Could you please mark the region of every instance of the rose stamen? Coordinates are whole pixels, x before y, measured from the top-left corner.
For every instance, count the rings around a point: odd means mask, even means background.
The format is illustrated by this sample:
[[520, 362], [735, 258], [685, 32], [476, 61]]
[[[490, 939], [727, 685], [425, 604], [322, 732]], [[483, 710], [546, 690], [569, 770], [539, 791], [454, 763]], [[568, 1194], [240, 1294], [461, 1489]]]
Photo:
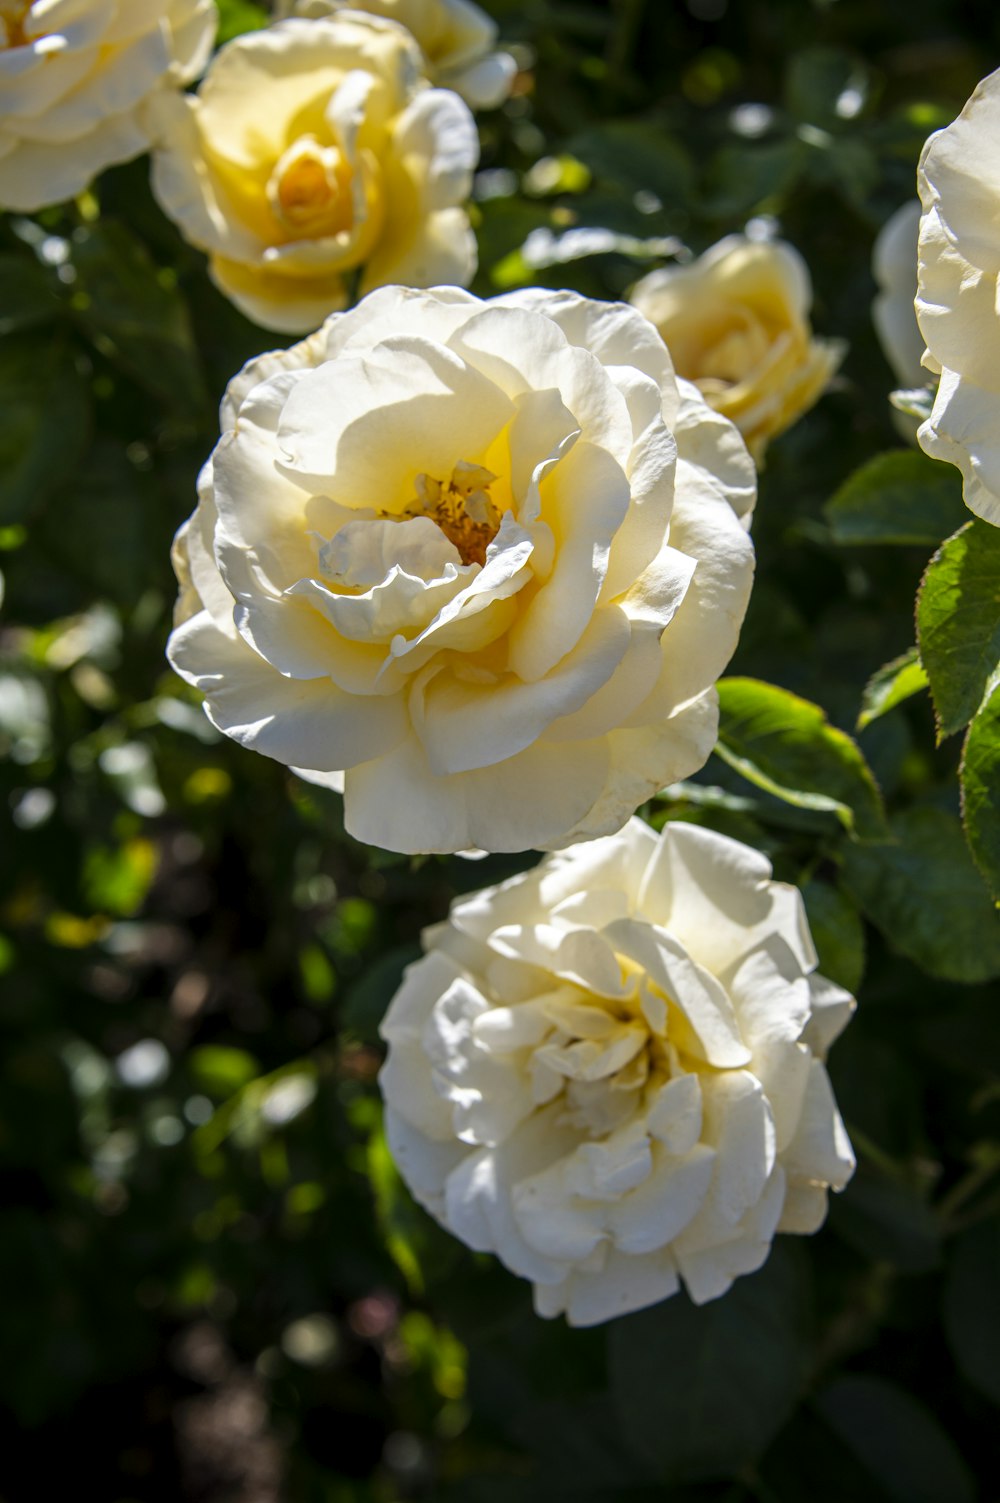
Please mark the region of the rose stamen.
[[407, 509], [407, 515], [426, 515], [432, 518], [460, 554], [463, 564], [485, 564], [487, 549], [499, 530], [501, 516], [489, 493], [489, 487], [498, 478], [484, 467], [460, 460], [455, 466], [447, 483], [425, 474], [418, 474], [415, 481], [416, 505]]

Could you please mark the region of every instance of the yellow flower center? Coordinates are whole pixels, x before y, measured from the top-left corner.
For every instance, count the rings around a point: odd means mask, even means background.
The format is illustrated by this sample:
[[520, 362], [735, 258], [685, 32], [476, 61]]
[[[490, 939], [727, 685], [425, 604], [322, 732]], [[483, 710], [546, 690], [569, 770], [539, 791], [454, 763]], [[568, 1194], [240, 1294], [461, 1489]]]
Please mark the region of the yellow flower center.
[[25, 20], [34, 0], [0, 0], [0, 47], [13, 48], [26, 45], [29, 39], [25, 31]]
[[353, 223], [352, 168], [338, 147], [321, 145], [315, 136], [305, 135], [292, 144], [277, 162], [267, 185], [267, 195], [272, 211], [283, 226], [299, 235], [312, 237], [337, 234], [351, 228]]
[[464, 564], [485, 564], [487, 549], [499, 530], [501, 516], [489, 493], [489, 488], [497, 477], [482, 466], [460, 460], [446, 482], [422, 473], [415, 478], [416, 501], [406, 512], [407, 516], [428, 515], [457, 549]]

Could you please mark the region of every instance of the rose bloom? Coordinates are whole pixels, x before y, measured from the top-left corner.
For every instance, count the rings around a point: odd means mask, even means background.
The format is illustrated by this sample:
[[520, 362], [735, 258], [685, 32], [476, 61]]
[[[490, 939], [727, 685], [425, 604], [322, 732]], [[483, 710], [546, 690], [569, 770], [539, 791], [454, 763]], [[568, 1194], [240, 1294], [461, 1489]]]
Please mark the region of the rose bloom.
[[168, 655], [177, 671], [204, 692], [209, 719], [231, 737], [345, 792], [346, 828], [361, 841], [405, 853], [550, 848], [617, 830], [643, 799], [703, 765], [717, 737], [716, 681], [734, 650], [751, 586], [753, 551], [743, 524], [754, 500], [754, 470], [736, 429], [709, 409], [695, 388], [675, 380], [663, 342], [635, 310], [558, 292], [526, 291], [485, 302], [451, 287], [424, 292], [392, 287], [375, 293], [295, 348], [253, 361], [231, 385], [222, 411], [223, 437], [201, 480], [199, 509], [178, 536], [175, 558], [182, 589]]
[[378, 17], [347, 11], [325, 20], [292, 19], [236, 38], [217, 53], [197, 94], [161, 99], [152, 115], [159, 136], [153, 160], [153, 192], [190, 242], [209, 253], [209, 272], [218, 286], [246, 315], [265, 327], [290, 333], [311, 330], [350, 300], [351, 279], [359, 273], [361, 293], [393, 281], [418, 286], [471, 280], [476, 264], [475, 240], [464, 208], [478, 154], [478, 138], [471, 114], [455, 93], [426, 86], [416, 45], [402, 26]]
[[732, 420], [741, 431], [755, 460], [760, 464], [770, 441], [789, 427], [817, 401], [846, 353], [843, 341], [815, 339], [808, 320], [813, 295], [808, 269], [798, 252], [784, 242], [753, 240], [736, 234], [722, 240], [690, 264], [665, 267], [646, 275], [633, 289], [630, 300], [657, 327], [671, 351], [678, 374], [696, 383], [711, 406]]
[[424, 56], [426, 70], [433, 83], [457, 91], [474, 110], [498, 107], [509, 94], [517, 68], [512, 56], [496, 51], [497, 25], [480, 7], [467, 0], [367, 0], [353, 5], [349, 0], [278, 0], [277, 16], [323, 17], [344, 9], [360, 10], [400, 22], [414, 36]]
[[32, 0], [0, 0], [0, 207], [30, 212], [80, 194], [100, 170], [145, 152], [150, 143], [144, 108], [153, 92], [183, 84], [202, 71], [211, 52], [218, 20], [214, 0]]
[[660, 836], [634, 818], [620, 834], [550, 857], [534, 870], [454, 903], [449, 920], [425, 933], [426, 956], [409, 968], [381, 1026], [390, 1051], [380, 1077], [389, 1147], [413, 1195], [448, 1229], [475, 1250], [495, 1252], [510, 1270], [533, 1282], [536, 1312], [586, 1326], [650, 1305], [685, 1287], [696, 1304], [723, 1295], [735, 1278], [762, 1266], [776, 1231], [811, 1233], [825, 1220], [828, 1189], [844, 1187], [855, 1163], [822, 1061], [855, 1007], [850, 995], [815, 973], [817, 962], [798, 889], [772, 881], [769, 861], [745, 845], [696, 826], [669, 823]]
[[917, 317], [927, 349], [923, 364], [941, 377], [932, 412], [917, 434], [922, 448], [931, 456], [952, 463], [962, 471], [965, 503], [984, 520], [1000, 526], [1000, 229], [1000, 70], [981, 82], [956, 121], [927, 139], [918, 168], [918, 187], [924, 212], [920, 221]]

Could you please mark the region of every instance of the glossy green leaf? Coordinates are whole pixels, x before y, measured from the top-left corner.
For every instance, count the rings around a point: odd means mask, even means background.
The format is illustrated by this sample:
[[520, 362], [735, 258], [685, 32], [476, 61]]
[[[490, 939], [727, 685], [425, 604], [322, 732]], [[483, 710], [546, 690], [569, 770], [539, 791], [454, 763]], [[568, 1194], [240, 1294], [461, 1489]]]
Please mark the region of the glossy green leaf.
[[844, 853], [843, 880], [849, 893], [894, 949], [909, 957], [930, 974], [959, 982], [980, 982], [1000, 974], [1000, 918], [970, 857], [958, 819], [937, 807], [921, 806], [904, 811], [891, 819], [889, 842], [849, 846]]
[[880, 792], [861, 750], [848, 735], [831, 725], [821, 707], [777, 686], [748, 678], [727, 678], [719, 682], [720, 716], [718, 755], [751, 782], [791, 804], [836, 814], [846, 829], [865, 839], [877, 838], [883, 832], [884, 822]]
[[961, 774], [964, 826], [972, 855], [995, 897], [1000, 901], [1000, 681], [998, 681], [973, 719], [964, 745]]
[[726, 1296], [697, 1307], [683, 1294], [616, 1322], [609, 1332], [609, 1370], [622, 1431], [630, 1450], [655, 1467], [665, 1482], [702, 1480], [731, 1475], [760, 1455], [785, 1421], [804, 1382], [808, 1358], [807, 1296], [802, 1267], [794, 1249], [778, 1244], [759, 1273], [738, 1278]]
[[973, 1503], [976, 1493], [973, 1480], [959, 1452], [931, 1411], [900, 1387], [876, 1377], [850, 1375], [838, 1379], [819, 1392], [815, 1402], [820, 1414], [896, 1503]]
[[864, 730], [867, 726], [887, 713], [898, 705], [927, 687], [928, 681], [916, 648], [912, 649], [882, 666], [869, 680], [862, 694], [862, 706], [857, 723], [858, 731]]
[[962, 501], [960, 481], [954, 471], [916, 451], [902, 450], [883, 453], [866, 462], [845, 481], [823, 508], [835, 542], [846, 545], [891, 544], [935, 545], [961, 524], [967, 514]]
[[924, 575], [917, 600], [917, 624], [920, 655], [930, 683], [941, 738], [953, 733], [969, 723], [983, 699], [988, 681], [1000, 662], [1000, 529], [975, 519], [949, 538], [934, 555]]
[[863, 977], [865, 964], [865, 942], [864, 927], [856, 909], [844, 893], [828, 882], [813, 879], [802, 890], [811, 932], [818, 956], [820, 972], [853, 993], [857, 991]]

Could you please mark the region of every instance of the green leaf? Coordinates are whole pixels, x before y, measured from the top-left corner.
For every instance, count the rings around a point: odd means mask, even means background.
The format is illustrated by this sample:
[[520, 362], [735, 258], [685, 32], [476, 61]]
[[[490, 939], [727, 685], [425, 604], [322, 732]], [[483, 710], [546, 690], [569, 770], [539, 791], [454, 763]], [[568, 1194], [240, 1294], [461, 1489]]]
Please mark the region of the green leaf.
[[100, 351], [154, 395], [186, 414], [198, 412], [206, 399], [202, 376], [185, 303], [177, 287], [174, 272], [156, 267], [144, 245], [121, 222], [105, 220], [76, 230], [72, 238], [72, 264], [77, 274], [70, 306]]
[[709, 171], [709, 197], [704, 209], [711, 215], [723, 219], [780, 206], [796, 183], [807, 161], [807, 150], [798, 140], [789, 139], [750, 145], [738, 144], [726, 145], [716, 153]]
[[941, 739], [966, 726], [982, 703], [988, 682], [1000, 662], [1000, 529], [974, 519], [949, 538], [931, 559], [920, 586], [917, 601], [917, 625], [920, 656], [928, 676]]
[[749, 781], [793, 805], [835, 813], [847, 830], [865, 839], [876, 839], [885, 831], [880, 791], [861, 751], [850, 737], [830, 724], [820, 707], [776, 686], [752, 678], [724, 678], [718, 685], [720, 704], [719, 755]]
[[958, 820], [939, 808], [923, 805], [896, 815], [890, 822], [891, 842], [850, 846], [844, 850], [843, 880], [847, 890], [895, 950], [907, 956], [931, 975], [965, 983], [981, 982], [1000, 974], [1000, 919], [969, 855]]
[[357, 1034], [365, 1044], [379, 1045], [378, 1027], [401, 982], [405, 967], [420, 958], [422, 951], [418, 943], [398, 945], [379, 956], [368, 968], [365, 973], [349, 990], [342, 1009], [341, 1020], [344, 1028]]
[[931, 1412], [904, 1390], [876, 1376], [848, 1376], [837, 1379], [818, 1394], [815, 1403], [823, 1418], [896, 1503], [975, 1503], [974, 1481], [961, 1456]]
[[863, 977], [865, 965], [865, 937], [863, 924], [854, 906], [838, 888], [826, 882], [815, 880], [808, 883], [802, 890], [811, 932], [819, 959], [819, 971], [854, 994], [857, 990]]
[[859, 732], [907, 699], [927, 687], [928, 681], [926, 673], [920, 661], [918, 652], [915, 647], [881, 667], [869, 680], [863, 692], [861, 710], [856, 727]]
[[616, 121], [609, 124], [594, 125], [573, 137], [568, 145], [568, 152], [591, 171], [595, 178], [628, 190], [630, 194], [637, 191], [653, 194], [673, 211], [691, 201], [695, 180], [694, 166], [688, 153], [658, 126], [640, 121]]
[[961, 494], [961, 484], [954, 472], [916, 451], [899, 450], [876, 456], [850, 475], [823, 508], [835, 542], [844, 545], [896, 544], [935, 545], [961, 524], [966, 514]]
[[44, 502], [54, 489], [75, 474], [90, 433], [90, 402], [87, 386], [77, 370], [73, 354], [61, 340], [42, 346], [33, 335], [24, 333], [0, 341], [0, 526], [24, 519]]
[[785, 101], [790, 112], [800, 119], [823, 125], [837, 125], [854, 118], [861, 112], [870, 91], [870, 74], [865, 64], [839, 48], [815, 47], [802, 50], [792, 57], [785, 80]]
[[994, 1219], [969, 1230], [957, 1240], [945, 1287], [944, 1304], [944, 1327], [956, 1362], [967, 1380], [1000, 1406], [1000, 1281], [996, 1278], [1000, 1264], [1000, 1220]]
[[220, 46], [234, 37], [250, 31], [264, 28], [269, 24], [270, 18], [266, 7], [252, 0], [218, 0], [219, 22], [217, 45]]
[[1000, 902], [1000, 680], [998, 680], [972, 722], [964, 745], [961, 772], [963, 822], [972, 855], [995, 897]]
[[24, 256], [0, 253], [0, 337], [21, 329], [38, 326], [56, 318], [65, 307], [53, 290], [50, 278], [37, 262]]
[[609, 1373], [624, 1440], [639, 1458], [656, 1467], [664, 1482], [689, 1481], [730, 1476], [760, 1455], [787, 1419], [803, 1384], [808, 1358], [805, 1280], [795, 1250], [778, 1244], [759, 1273], [738, 1278], [726, 1296], [697, 1307], [683, 1294], [615, 1322], [609, 1330]]

